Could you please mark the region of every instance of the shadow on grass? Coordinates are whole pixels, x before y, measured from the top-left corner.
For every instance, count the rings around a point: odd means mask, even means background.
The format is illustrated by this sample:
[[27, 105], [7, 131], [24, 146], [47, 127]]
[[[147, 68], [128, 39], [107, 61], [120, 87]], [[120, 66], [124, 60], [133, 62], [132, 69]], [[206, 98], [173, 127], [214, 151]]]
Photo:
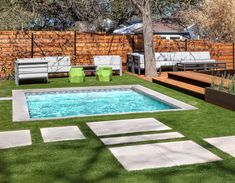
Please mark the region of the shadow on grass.
[[0, 182], [2, 183], [9, 182], [9, 177], [10, 179], [11, 174], [6, 162], [5, 162], [4, 158], [0, 153]]
[[[37, 164], [39, 160], [42, 165], [40, 168], [36, 168], [33, 172], [33, 174], [41, 175], [46, 177], [50, 180], [56, 182], [81, 182], [103, 182], [104, 180], [116, 178], [118, 175], [118, 170], [120, 170], [120, 167], [112, 168], [113, 167], [113, 161], [111, 153], [108, 153], [108, 149], [100, 143], [93, 140], [81, 140], [83, 141], [49, 143], [40, 146], [45, 149], [45, 153], [42, 152], [38, 152], [27, 159], [32, 160], [29, 164], [31, 167], [34, 163]], [[46, 153], [46, 156], [41, 155]], [[119, 163], [114, 163], [116, 166]]]

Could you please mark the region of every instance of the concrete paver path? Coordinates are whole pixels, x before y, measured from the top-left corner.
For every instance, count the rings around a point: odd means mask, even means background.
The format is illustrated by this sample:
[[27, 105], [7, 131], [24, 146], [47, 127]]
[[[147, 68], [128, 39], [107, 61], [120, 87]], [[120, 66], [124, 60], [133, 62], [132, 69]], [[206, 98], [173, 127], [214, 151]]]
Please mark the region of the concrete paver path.
[[0, 132], [0, 149], [5, 149], [14, 147], [27, 146], [32, 144], [32, 142], [30, 132], [29, 130], [20, 130], [18, 131], [10, 131]]
[[118, 120], [112, 121], [92, 122], [87, 123], [87, 124], [97, 136], [113, 135], [120, 134], [130, 133], [139, 132], [156, 131], [167, 130], [172, 129], [157, 120], [153, 118], [138, 118], [138, 119]]
[[66, 126], [64, 127], [58, 127], [42, 128], [40, 129], [43, 139], [43, 140], [45, 143], [50, 142], [65, 141], [72, 140], [85, 139], [85, 137], [77, 126]]
[[192, 141], [181, 141], [177, 142], [160, 143], [140, 145], [132, 146], [128, 146], [109, 148], [112, 153], [117, 159], [128, 171], [135, 170], [140, 170], [152, 168], [159, 168], [177, 166], [182, 165], [202, 163], [221, 160], [222, 159], [218, 157], [202, 147]]

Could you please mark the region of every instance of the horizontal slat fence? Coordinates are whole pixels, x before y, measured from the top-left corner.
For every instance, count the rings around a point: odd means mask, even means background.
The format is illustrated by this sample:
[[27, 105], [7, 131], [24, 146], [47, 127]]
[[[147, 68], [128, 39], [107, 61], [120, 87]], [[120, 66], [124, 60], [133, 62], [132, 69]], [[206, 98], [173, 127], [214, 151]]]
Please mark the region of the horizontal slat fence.
[[[213, 42], [206, 40], [162, 40], [158, 38], [160, 37], [155, 36], [154, 41], [155, 51], [158, 52], [165, 52], [186, 51], [209, 51], [211, 55], [212, 59], [214, 59], [218, 61], [223, 61], [227, 63], [227, 69], [234, 69], [235, 65], [234, 64], [234, 56], [235, 52], [234, 49], [234, 45], [233, 43], [229, 43]], [[135, 36], [134, 39], [134, 45], [133, 50], [137, 52], [142, 52], [144, 51], [143, 46], [144, 41], [142, 36]]]
[[126, 58], [128, 53], [132, 52], [132, 43], [133, 41], [132, 36], [120, 35], [112, 35], [84, 33], [80, 33], [72, 31], [56, 32], [58, 31], [29, 31], [25, 32], [11, 31], [0, 31], [0, 77], [3, 78], [8, 76], [14, 72], [14, 61], [18, 58], [44, 57], [47, 56], [70, 56], [72, 61], [73, 65], [77, 64], [82, 65], [88, 65], [93, 63], [93, 56], [98, 55], [121, 55], [123, 62], [123, 68], [125, 69]]
[[126, 57], [129, 52], [132, 52], [132, 45], [131, 47], [132, 38], [131, 36], [119, 35], [112, 35], [106, 36], [108, 35], [94, 34], [85, 34], [87, 35], [81, 34], [77, 34], [76, 39], [76, 64], [88, 65], [93, 63], [93, 56], [98, 55], [119, 55], [122, 57], [123, 63], [123, 68], [125, 65], [126, 61]]
[[[14, 73], [14, 61], [18, 58], [45, 57], [43, 56], [71, 56], [72, 64], [81, 65], [88, 65], [93, 63], [93, 56], [98, 55], [121, 55], [123, 62], [123, 68], [125, 69], [126, 58], [128, 53], [135, 51], [143, 52], [143, 37], [140, 35], [130, 36], [132, 35], [111, 35], [86, 33], [82, 33], [71, 31], [28, 31], [24, 32], [18, 31], [0, 31], [0, 77], [3, 78], [8, 76]], [[154, 39], [155, 50], [159, 52], [186, 51], [210, 51], [213, 59], [227, 62], [228, 69], [234, 69], [234, 45], [231, 43], [220, 43], [203, 40], [192, 41], [174, 40], [162, 40], [156, 35]]]
[[223, 61], [227, 63], [227, 69], [234, 69], [234, 48], [233, 43], [227, 43], [213, 42], [205, 40], [156, 40], [155, 43], [155, 48], [156, 52], [164, 52], [183, 51], [209, 51], [211, 55], [212, 59], [214, 59], [218, 61]]

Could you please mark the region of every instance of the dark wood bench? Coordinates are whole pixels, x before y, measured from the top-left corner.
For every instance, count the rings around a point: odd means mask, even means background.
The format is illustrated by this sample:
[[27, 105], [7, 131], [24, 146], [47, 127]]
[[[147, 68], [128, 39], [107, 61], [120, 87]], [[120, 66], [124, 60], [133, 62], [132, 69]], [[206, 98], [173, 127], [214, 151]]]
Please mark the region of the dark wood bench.
[[190, 70], [210, 70], [225, 69], [226, 71], [226, 63], [224, 62], [219, 62], [215, 61], [217, 62], [185, 62], [177, 63], [175, 67], [176, 70], [185, 70], [183, 71]]

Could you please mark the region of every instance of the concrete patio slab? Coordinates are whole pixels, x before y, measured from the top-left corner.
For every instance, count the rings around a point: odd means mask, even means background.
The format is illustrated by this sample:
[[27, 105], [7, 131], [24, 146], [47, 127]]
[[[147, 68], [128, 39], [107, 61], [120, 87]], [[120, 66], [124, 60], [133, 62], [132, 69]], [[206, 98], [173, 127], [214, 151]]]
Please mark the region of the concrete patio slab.
[[235, 157], [235, 136], [224, 136], [226, 137], [221, 137], [209, 138], [203, 139], [207, 142], [219, 149], [231, 155], [231, 156]]
[[151, 134], [143, 135], [129, 136], [117, 137], [105, 138], [101, 138], [101, 141], [106, 145], [111, 145], [127, 143], [136, 142], [148, 141], [155, 140], [160, 140], [169, 139], [180, 138], [184, 137], [183, 135], [177, 132], [171, 132], [167, 133]]
[[111, 121], [93, 122], [87, 123], [87, 124], [96, 135], [99, 136], [112, 135], [119, 134], [132, 133], [137, 132], [156, 131], [167, 130], [172, 129], [157, 120], [153, 118], [140, 118], [138, 119], [119, 120]]
[[192, 141], [188, 141], [190, 140], [186, 141], [174, 142], [166, 143], [162, 143], [158, 144], [163, 154], [165, 154], [166, 157], [174, 162], [176, 166], [191, 164], [203, 163], [215, 161], [222, 160], [222, 159], [212, 153], [211, 152]]
[[27, 146], [32, 144], [32, 142], [30, 132], [29, 130], [20, 130], [18, 131], [12, 131], [0, 132], [0, 149], [5, 149], [14, 147]]
[[218, 157], [202, 147], [192, 141], [180, 141], [178, 142], [174, 142], [160, 143], [140, 145], [132, 146], [128, 146], [109, 148], [112, 153], [123, 166], [126, 170], [130, 171], [135, 170], [140, 170], [154, 168], [159, 168], [177, 166], [190, 164], [203, 163], [220, 160], [222, 159]]
[[42, 128], [40, 129], [43, 140], [45, 143], [50, 142], [65, 141], [72, 140], [85, 139], [85, 137], [77, 126], [68, 126], [64, 127], [58, 127]]

